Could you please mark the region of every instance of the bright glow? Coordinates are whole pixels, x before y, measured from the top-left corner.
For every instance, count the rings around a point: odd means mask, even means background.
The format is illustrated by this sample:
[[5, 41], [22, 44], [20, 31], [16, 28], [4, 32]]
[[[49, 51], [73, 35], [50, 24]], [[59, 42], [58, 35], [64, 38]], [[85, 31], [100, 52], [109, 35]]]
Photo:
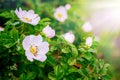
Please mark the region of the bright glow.
[[89, 20], [90, 20], [90, 21], [94, 28], [94, 34], [102, 34], [102, 32], [107, 31], [113, 32], [118, 31], [120, 30], [120, 0], [104, 0], [100, 1], [102, 0], [98, 1], [97, 0], [93, 1], [95, 2], [91, 1], [89, 7], [92, 12], [92, 15]]

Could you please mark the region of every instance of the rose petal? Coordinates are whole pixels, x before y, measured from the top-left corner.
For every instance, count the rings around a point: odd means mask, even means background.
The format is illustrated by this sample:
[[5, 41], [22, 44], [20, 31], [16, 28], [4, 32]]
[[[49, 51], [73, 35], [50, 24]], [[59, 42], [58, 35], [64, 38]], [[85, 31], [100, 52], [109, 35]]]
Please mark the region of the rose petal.
[[39, 50], [38, 54], [46, 54], [49, 50], [49, 46], [48, 42], [44, 42], [39, 46]]
[[46, 55], [37, 55], [37, 56], [33, 58], [37, 60], [38, 60], [42, 62], [43, 62], [47, 59]]
[[34, 56], [28, 49], [25, 53], [26, 56], [28, 60], [33, 61]]
[[31, 36], [26, 36], [23, 41], [22, 43], [23, 47], [25, 50], [29, 50], [31, 43]]

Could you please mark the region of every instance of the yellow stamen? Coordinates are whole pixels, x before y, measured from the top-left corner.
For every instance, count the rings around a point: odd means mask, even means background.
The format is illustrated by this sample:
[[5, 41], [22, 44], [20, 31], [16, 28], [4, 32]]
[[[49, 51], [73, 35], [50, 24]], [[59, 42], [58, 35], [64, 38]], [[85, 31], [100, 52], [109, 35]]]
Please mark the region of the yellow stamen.
[[62, 14], [58, 13], [58, 17], [61, 18], [62, 18]]
[[30, 52], [35, 56], [37, 56], [38, 51], [38, 47], [36, 46], [32, 46], [31, 44], [30, 48]]
[[28, 22], [32, 22], [32, 20], [26, 17], [23, 17], [24, 20]]

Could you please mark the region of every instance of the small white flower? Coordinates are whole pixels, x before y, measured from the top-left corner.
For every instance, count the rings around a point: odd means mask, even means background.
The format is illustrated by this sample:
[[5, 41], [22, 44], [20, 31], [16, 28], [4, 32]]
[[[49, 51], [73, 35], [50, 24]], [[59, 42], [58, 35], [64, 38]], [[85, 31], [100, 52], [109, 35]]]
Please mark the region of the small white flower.
[[67, 42], [72, 43], [74, 42], [75, 38], [75, 37], [72, 31], [71, 31], [69, 32], [68, 32], [62, 35]]
[[55, 30], [54, 30], [48, 25], [41, 31], [49, 38], [51, 38], [55, 36]]
[[19, 17], [22, 22], [28, 23], [33, 25], [37, 25], [40, 20], [40, 18], [37, 13], [36, 15], [33, 10], [26, 11], [21, 9], [20, 7], [18, 11], [16, 8], [15, 12], [18, 17]]
[[0, 27], [0, 31], [4, 31], [4, 28]]
[[88, 37], [86, 40], [86, 45], [90, 47], [92, 44], [92, 37]]
[[88, 22], [86, 22], [82, 27], [82, 29], [86, 32], [90, 32], [92, 29], [92, 27], [90, 23]]
[[68, 10], [72, 7], [71, 6], [70, 4], [66, 4], [65, 7], [66, 10]]
[[58, 21], [63, 22], [68, 18], [67, 13], [67, 9], [66, 11], [65, 7], [61, 6], [57, 8], [56, 9], [54, 13], [54, 16]]
[[45, 61], [47, 57], [46, 58], [46, 54], [49, 50], [49, 46], [48, 42], [43, 42], [42, 38], [39, 34], [38, 36], [30, 35], [31, 36], [26, 36], [22, 43], [23, 47], [25, 50], [25, 54], [28, 60], [33, 61], [33, 59], [40, 60], [38, 61], [44, 62]]

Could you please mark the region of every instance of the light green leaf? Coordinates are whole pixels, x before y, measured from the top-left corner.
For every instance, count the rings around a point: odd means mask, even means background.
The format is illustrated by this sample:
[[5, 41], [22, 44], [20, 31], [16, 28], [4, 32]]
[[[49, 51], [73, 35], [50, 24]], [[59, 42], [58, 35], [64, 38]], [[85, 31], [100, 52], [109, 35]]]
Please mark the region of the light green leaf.
[[75, 45], [71, 44], [69, 44], [71, 48], [72, 54], [75, 58], [76, 57], [78, 56], [78, 51]]
[[74, 65], [76, 63], [76, 59], [74, 58], [70, 58], [68, 61], [69, 66], [70, 65]]

